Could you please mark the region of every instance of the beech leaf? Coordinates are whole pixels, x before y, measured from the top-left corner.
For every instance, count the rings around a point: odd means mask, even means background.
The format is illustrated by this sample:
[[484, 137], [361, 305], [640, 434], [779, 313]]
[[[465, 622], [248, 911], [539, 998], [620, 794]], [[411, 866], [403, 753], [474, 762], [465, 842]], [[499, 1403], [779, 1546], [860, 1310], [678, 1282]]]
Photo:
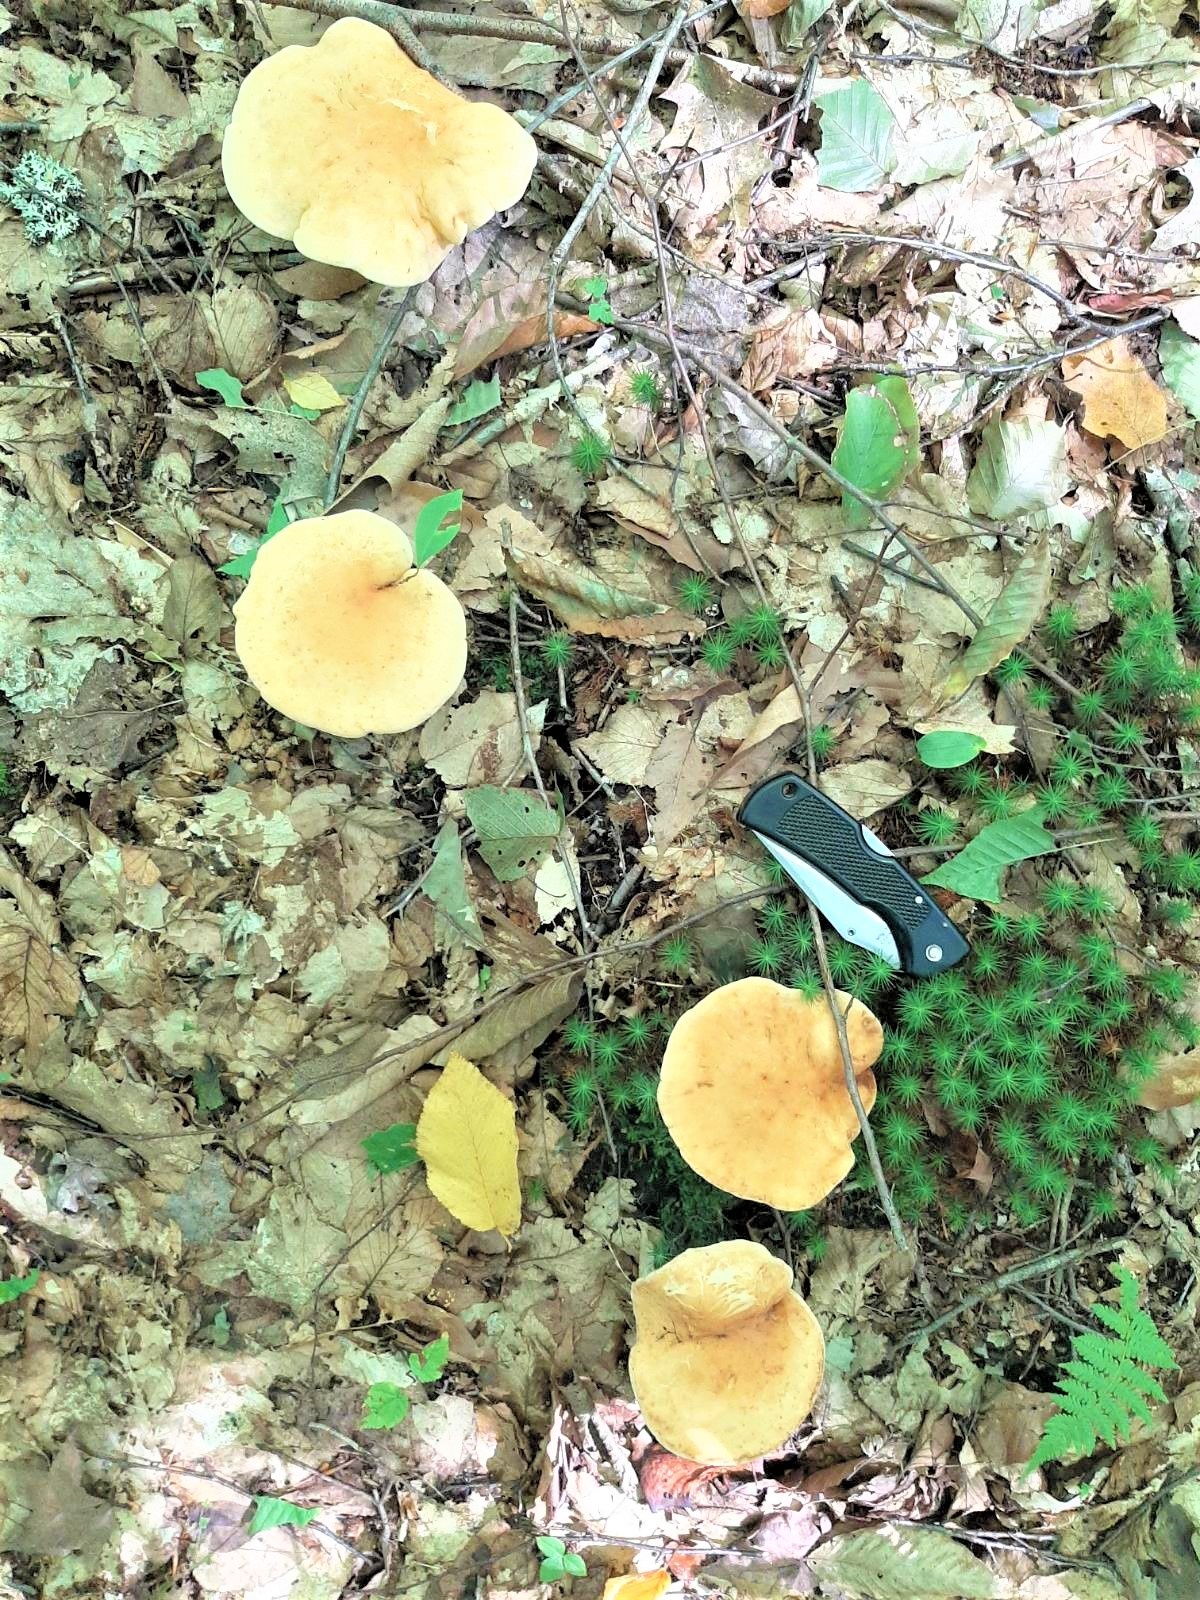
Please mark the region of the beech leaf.
[[941, 887], [964, 897], [996, 904], [1002, 897], [1000, 874], [1009, 866], [1053, 851], [1056, 847], [1055, 837], [1043, 827], [1040, 809], [1035, 807], [1014, 817], [997, 821], [986, 826], [965, 848], [926, 877], [922, 882], [927, 886]]
[[1048, 539], [1043, 533], [1028, 544], [1008, 582], [994, 602], [988, 615], [970, 643], [961, 660], [948, 676], [944, 686], [944, 698], [952, 699], [963, 693], [975, 679], [990, 671], [1027, 637], [1047, 604], [1050, 589], [1051, 569]]
[[454, 1053], [428, 1096], [417, 1123], [416, 1148], [426, 1167], [426, 1181], [431, 1192], [461, 1224], [477, 1231], [497, 1230], [506, 1237], [516, 1232], [521, 1220], [514, 1104], [465, 1057]]

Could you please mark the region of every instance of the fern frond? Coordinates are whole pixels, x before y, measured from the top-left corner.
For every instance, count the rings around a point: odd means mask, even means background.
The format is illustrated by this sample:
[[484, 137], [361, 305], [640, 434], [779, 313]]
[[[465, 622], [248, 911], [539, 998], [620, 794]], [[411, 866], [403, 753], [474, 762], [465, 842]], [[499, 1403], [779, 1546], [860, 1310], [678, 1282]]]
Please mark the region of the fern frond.
[[1129, 1437], [1134, 1418], [1152, 1422], [1149, 1401], [1162, 1402], [1167, 1396], [1159, 1383], [1146, 1369], [1171, 1370], [1177, 1367], [1171, 1349], [1156, 1329], [1150, 1315], [1138, 1305], [1138, 1283], [1128, 1271], [1118, 1267], [1112, 1270], [1121, 1292], [1118, 1306], [1097, 1303], [1092, 1309], [1098, 1322], [1110, 1332], [1084, 1331], [1072, 1340], [1072, 1357], [1063, 1364], [1057, 1382], [1060, 1411], [1048, 1420], [1026, 1473], [1050, 1461], [1092, 1454], [1101, 1440], [1111, 1448]]

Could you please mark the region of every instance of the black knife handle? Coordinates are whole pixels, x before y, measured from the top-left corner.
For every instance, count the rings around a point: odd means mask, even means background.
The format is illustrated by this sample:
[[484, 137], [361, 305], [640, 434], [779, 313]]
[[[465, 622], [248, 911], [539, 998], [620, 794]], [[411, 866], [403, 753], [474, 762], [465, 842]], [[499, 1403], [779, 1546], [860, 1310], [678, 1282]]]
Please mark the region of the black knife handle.
[[881, 844], [877, 849], [862, 824], [795, 773], [785, 772], [763, 781], [747, 796], [738, 813], [740, 823], [799, 855], [886, 922], [895, 939], [904, 971], [917, 975], [929, 975], [953, 967], [969, 953], [969, 945], [929, 894]]

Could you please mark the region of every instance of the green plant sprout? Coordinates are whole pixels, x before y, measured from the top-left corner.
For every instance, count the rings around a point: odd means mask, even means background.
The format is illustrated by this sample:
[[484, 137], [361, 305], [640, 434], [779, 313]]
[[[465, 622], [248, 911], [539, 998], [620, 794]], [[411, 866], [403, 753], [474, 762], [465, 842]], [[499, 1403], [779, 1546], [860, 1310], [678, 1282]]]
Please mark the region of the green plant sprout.
[[606, 275], [596, 274], [578, 281], [574, 286], [574, 290], [578, 297], [588, 302], [587, 314], [591, 320], [601, 324], [611, 326], [614, 320], [612, 308], [607, 297], [608, 289], [608, 281]]
[[585, 477], [595, 476], [612, 456], [612, 445], [604, 438], [594, 432], [586, 431], [572, 445], [571, 456], [572, 465]]
[[557, 1583], [569, 1578], [587, 1576], [587, 1568], [584, 1559], [574, 1552], [568, 1551], [564, 1541], [554, 1536], [538, 1536], [535, 1541], [537, 1549], [542, 1558], [539, 1567], [539, 1580], [544, 1583]]
[[715, 590], [710, 580], [701, 574], [689, 573], [679, 582], [678, 589], [680, 604], [687, 609], [697, 614], [701, 614], [713, 604], [715, 597]]
[[630, 383], [630, 394], [637, 403], [647, 406], [651, 411], [656, 411], [662, 406], [663, 394], [661, 385], [655, 375], [647, 369], [639, 368], [632, 373]]

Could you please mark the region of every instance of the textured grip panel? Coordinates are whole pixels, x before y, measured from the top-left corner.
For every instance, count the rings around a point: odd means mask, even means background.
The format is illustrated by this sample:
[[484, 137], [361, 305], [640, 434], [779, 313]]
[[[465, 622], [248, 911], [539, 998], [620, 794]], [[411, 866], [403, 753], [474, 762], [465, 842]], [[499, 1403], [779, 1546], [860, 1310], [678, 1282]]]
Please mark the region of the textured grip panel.
[[814, 860], [827, 875], [852, 892], [855, 898], [868, 906], [878, 908], [911, 932], [921, 927], [929, 915], [929, 903], [922, 897], [921, 904], [905, 874], [869, 849], [852, 819], [814, 793], [803, 791], [771, 824], [771, 835], [803, 857]]

